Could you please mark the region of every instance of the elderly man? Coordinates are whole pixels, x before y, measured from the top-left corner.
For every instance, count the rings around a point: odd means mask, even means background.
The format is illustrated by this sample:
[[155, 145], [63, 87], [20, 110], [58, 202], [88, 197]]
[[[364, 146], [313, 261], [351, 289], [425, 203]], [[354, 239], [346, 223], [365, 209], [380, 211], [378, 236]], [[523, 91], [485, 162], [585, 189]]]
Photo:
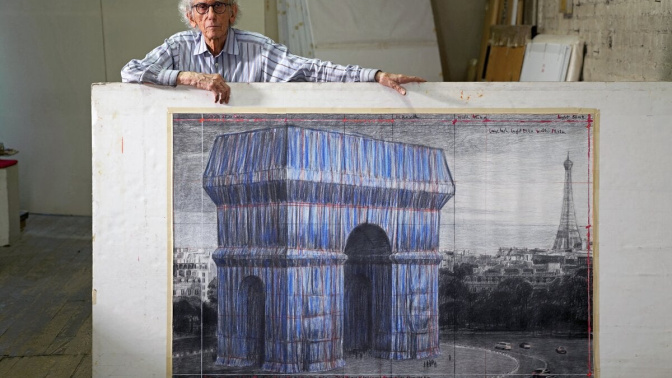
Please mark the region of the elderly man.
[[226, 82], [281, 82], [300, 81], [323, 82], [376, 82], [396, 90], [403, 95], [407, 94], [401, 84], [426, 81], [419, 77], [394, 74], [352, 65], [343, 66], [316, 59], [309, 59], [293, 55], [283, 46], [262, 35], [233, 28], [239, 11], [236, 0], [221, 1], [205, 0], [179, 0], [179, 9], [185, 21], [193, 30], [175, 34], [141, 60], [132, 60], [121, 71], [123, 82], [148, 83], [173, 86], [188, 85], [213, 92], [217, 103], [229, 103], [231, 91]]

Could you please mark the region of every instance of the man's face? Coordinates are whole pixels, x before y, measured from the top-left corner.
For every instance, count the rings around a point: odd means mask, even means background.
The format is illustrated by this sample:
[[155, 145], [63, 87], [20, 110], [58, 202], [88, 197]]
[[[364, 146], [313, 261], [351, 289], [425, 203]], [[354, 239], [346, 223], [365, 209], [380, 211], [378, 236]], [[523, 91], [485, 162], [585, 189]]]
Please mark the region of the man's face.
[[[232, 0], [213, 1], [215, 0], [193, 0], [191, 10], [187, 13], [191, 26], [200, 30], [205, 38], [209, 40], [222, 40], [226, 38], [229, 26], [234, 23], [237, 13], [237, 5], [227, 5]], [[199, 9], [201, 12], [205, 9], [205, 14], [200, 14]], [[215, 9], [223, 12], [218, 14]]]

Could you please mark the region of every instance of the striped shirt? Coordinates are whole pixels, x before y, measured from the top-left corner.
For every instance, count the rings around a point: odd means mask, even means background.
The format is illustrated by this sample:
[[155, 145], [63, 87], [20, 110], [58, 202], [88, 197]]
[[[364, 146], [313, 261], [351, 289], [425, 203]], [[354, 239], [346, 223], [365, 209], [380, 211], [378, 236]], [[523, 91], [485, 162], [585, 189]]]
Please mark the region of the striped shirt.
[[344, 66], [325, 61], [300, 57], [290, 53], [285, 45], [278, 44], [261, 34], [229, 28], [224, 48], [219, 55], [213, 56], [208, 49], [202, 34], [196, 31], [184, 31], [171, 36], [161, 45], [150, 52], [141, 60], [134, 59], [124, 66], [121, 72], [123, 82], [142, 83], [176, 86], [179, 71], [187, 71], [211, 74], [218, 73], [228, 82], [288, 82], [293, 81], [324, 82], [375, 82], [375, 75], [378, 70], [365, 68], [353, 65]]

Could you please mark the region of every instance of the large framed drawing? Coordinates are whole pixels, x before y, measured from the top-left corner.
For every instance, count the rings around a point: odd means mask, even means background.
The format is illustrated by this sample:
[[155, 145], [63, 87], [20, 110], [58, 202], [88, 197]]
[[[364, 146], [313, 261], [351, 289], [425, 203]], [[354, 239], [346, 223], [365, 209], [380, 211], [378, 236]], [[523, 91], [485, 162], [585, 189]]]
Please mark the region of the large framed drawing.
[[455, 113], [376, 110], [285, 112], [271, 109], [263, 114], [236, 108], [222, 115], [182, 111], [171, 113], [172, 147], [172, 274], [171, 363], [173, 375], [249, 375], [270, 374], [359, 376], [487, 376], [549, 374], [584, 376], [594, 373], [596, 349], [594, 282], [598, 254], [593, 250], [595, 191], [595, 150], [598, 125], [598, 112], [589, 110], [520, 111]]

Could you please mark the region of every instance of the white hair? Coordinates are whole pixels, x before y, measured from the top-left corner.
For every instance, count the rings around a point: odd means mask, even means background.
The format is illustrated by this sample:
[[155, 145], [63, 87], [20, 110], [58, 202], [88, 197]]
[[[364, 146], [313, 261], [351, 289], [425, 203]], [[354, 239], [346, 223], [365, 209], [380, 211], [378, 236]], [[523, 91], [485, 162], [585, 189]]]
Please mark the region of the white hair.
[[[179, 0], [178, 6], [178, 10], [180, 15], [183, 22], [189, 29], [193, 29], [191, 25], [190, 21], [186, 13], [193, 11], [192, 7], [194, 0]], [[228, 3], [232, 5], [232, 6], [237, 5], [237, 0], [228, 0]], [[237, 17], [241, 15], [241, 14], [239, 9]], [[235, 25], [235, 21], [232, 25]], [[225, 1], [227, 0], [222, 0]]]

